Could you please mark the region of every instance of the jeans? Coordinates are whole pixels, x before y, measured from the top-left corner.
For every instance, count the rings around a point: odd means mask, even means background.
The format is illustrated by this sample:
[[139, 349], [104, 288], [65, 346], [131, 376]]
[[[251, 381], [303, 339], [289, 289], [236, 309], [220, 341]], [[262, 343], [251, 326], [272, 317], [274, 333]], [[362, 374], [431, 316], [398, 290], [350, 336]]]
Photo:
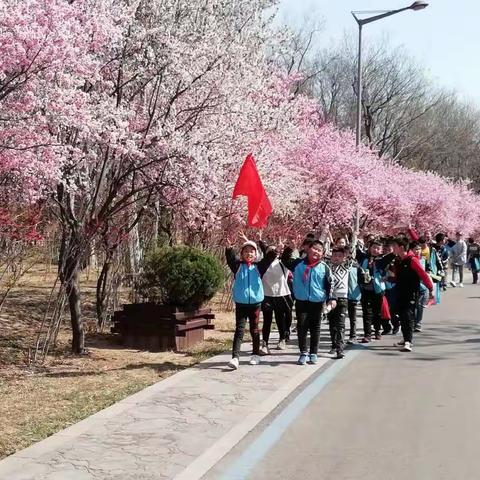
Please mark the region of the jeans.
[[285, 340], [287, 337], [287, 331], [289, 332], [290, 324], [287, 329], [287, 314], [290, 313], [290, 320], [291, 318], [291, 306], [287, 298], [288, 297], [265, 297], [264, 301], [262, 304], [263, 319], [262, 338], [268, 345], [271, 328], [273, 318], [273, 314], [275, 314], [275, 320], [279, 332], [280, 340]]
[[345, 320], [347, 315], [348, 307], [348, 299], [339, 299], [338, 298], [336, 308], [329, 312], [328, 317], [329, 324], [332, 344], [332, 348], [336, 350], [338, 353], [342, 353], [344, 349]]
[[364, 331], [364, 337], [370, 338], [372, 334], [372, 323], [376, 334], [379, 334], [382, 326], [381, 311], [383, 298], [383, 294], [378, 294], [370, 290], [363, 290], [361, 300], [363, 317]]
[[463, 283], [463, 270], [464, 266], [462, 265], [454, 265], [456, 264], [452, 265], [452, 281], [455, 281], [455, 274], [457, 270], [459, 273], [459, 282], [462, 283]]
[[250, 332], [253, 344], [253, 355], [259, 355], [260, 345], [260, 332], [259, 328], [260, 304], [253, 305], [238, 304], [237, 302], [235, 311], [236, 321], [236, 326], [233, 343], [232, 358], [239, 358], [241, 346], [243, 339], [247, 319], [249, 322]]
[[424, 310], [428, 303], [429, 295], [428, 290], [420, 290], [417, 298], [416, 305], [415, 321], [414, 328], [421, 328], [423, 318]]
[[356, 326], [357, 308], [358, 302], [354, 300], [348, 300], [348, 315], [350, 323], [350, 327], [349, 338], [352, 339], [356, 338]]
[[309, 331], [310, 333], [310, 354], [317, 354], [320, 336], [320, 325], [324, 302], [313, 302], [296, 300], [297, 326], [299, 348], [301, 353], [307, 353], [307, 337]]
[[411, 301], [403, 303], [403, 301], [399, 306], [399, 314], [404, 341], [412, 343], [413, 339], [413, 334], [415, 318], [415, 314], [417, 301], [413, 298]]

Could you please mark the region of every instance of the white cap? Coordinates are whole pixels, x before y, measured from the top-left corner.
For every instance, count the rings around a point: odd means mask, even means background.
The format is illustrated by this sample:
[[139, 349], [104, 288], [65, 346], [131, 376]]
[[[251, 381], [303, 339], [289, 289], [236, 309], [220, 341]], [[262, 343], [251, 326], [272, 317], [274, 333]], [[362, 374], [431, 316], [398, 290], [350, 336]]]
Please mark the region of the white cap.
[[242, 244], [241, 250], [242, 252], [245, 247], [249, 246], [253, 247], [256, 251], [258, 254], [258, 251], [257, 246], [255, 242], [249, 240]]

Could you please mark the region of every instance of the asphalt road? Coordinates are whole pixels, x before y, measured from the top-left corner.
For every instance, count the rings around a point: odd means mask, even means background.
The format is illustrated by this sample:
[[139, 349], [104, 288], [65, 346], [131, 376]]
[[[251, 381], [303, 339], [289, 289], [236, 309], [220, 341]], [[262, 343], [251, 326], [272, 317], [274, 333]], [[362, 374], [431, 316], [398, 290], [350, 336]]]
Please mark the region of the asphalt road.
[[[308, 394], [301, 388], [286, 403], [239, 443], [205, 478], [209, 480], [247, 478], [254, 480], [288, 479], [383, 480], [480, 480], [480, 286], [467, 285], [462, 289], [449, 289], [439, 306], [428, 308], [424, 321], [424, 332], [415, 336], [413, 353], [401, 353], [392, 344], [401, 337], [387, 336], [356, 353], [351, 361], [345, 364], [308, 404], [297, 408], [298, 414], [289, 422], [288, 406]], [[274, 441], [266, 428], [282, 420], [284, 432]], [[252, 455], [252, 448], [266, 450], [265, 454]]]

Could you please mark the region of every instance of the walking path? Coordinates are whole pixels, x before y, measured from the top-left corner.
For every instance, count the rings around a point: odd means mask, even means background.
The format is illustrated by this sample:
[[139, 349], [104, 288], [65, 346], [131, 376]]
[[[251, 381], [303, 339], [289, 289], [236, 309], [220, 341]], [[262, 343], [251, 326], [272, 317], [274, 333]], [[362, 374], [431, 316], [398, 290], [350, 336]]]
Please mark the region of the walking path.
[[[439, 306], [427, 309], [423, 333], [414, 335], [414, 349], [412, 353], [402, 353], [393, 347], [394, 337], [386, 335], [382, 341], [371, 344], [333, 378], [321, 393], [299, 407], [294, 405], [308, 393], [306, 389], [279, 414], [265, 419], [266, 428], [256, 428], [205, 476], [205, 480], [268, 480], [275, 479], [290, 480], [322, 478], [340, 480], [450, 480], [455, 479], [476, 480], [480, 479], [480, 321], [480, 285], [466, 285], [464, 289], [449, 289]], [[288, 415], [293, 407], [295, 415]], [[311, 386], [321, 380], [322, 374]]]
[[248, 356], [242, 357], [242, 365], [238, 371], [233, 372], [225, 368], [230, 354], [220, 355], [162, 381], [0, 462], [0, 478], [11, 480], [123, 480], [184, 479], [193, 480], [201, 477], [283, 400], [300, 385], [331, 359], [320, 357], [318, 365], [299, 368], [296, 362], [298, 355], [296, 345], [291, 345], [288, 350], [264, 358], [259, 366], [248, 366]]
[[[339, 480], [361, 478], [393, 480], [406, 478], [447, 480], [452, 478], [477, 479], [480, 466], [477, 450], [480, 443], [480, 385], [478, 378], [480, 331], [478, 316], [480, 287], [469, 286], [464, 289], [450, 289], [442, 306], [428, 309], [425, 319], [426, 331], [415, 338], [415, 348], [412, 354], [399, 353], [391, 346], [398, 337], [387, 336], [381, 341], [349, 351], [345, 360], [333, 361], [324, 356], [316, 366], [297, 367], [297, 350], [294, 344], [285, 352], [265, 358], [260, 366], [247, 366], [248, 356], [243, 356], [240, 370], [232, 372], [225, 368], [229, 354], [218, 356], [160, 382], [35, 445], [0, 462], [0, 478], [11, 480], [137, 480], [170, 479], [184, 480], [207, 479], [289, 479], [317, 477], [320, 471]], [[322, 325], [322, 351], [328, 350], [328, 327]]]

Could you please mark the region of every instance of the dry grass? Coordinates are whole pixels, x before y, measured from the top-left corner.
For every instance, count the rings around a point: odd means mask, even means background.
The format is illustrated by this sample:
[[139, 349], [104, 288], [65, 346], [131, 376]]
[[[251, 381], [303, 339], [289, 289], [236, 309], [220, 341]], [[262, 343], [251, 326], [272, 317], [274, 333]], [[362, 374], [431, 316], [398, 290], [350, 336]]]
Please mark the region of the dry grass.
[[[121, 347], [113, 335], [89, 333], [86, 340], [88, 355], [79, 357], [69, 354], [70, 333], [67, 324], [62, 325], [55, 354], [49, 356], [43, 366], [33, 369], [28, 366], [28, 352], [33, 346], [37, 329], [55, 276], [39, 269], [30, 273], [13, 292], [0, 314], [1, 327], [0, 340], [0, 421], [2, 425], [0, 432], [0, 458], [9, 455], [62, 429], [178, 371], [230, 348], [234, 322], [232, 313], [216, 311], [215, 330], [207, 331], [205, 341], [187, 353], [182, 354], [170, 352], [144, 352]], [[85, 278], [82, 282], [83, 297], [82, 304], [89, 325], [93, 323], [94, 282]]]

